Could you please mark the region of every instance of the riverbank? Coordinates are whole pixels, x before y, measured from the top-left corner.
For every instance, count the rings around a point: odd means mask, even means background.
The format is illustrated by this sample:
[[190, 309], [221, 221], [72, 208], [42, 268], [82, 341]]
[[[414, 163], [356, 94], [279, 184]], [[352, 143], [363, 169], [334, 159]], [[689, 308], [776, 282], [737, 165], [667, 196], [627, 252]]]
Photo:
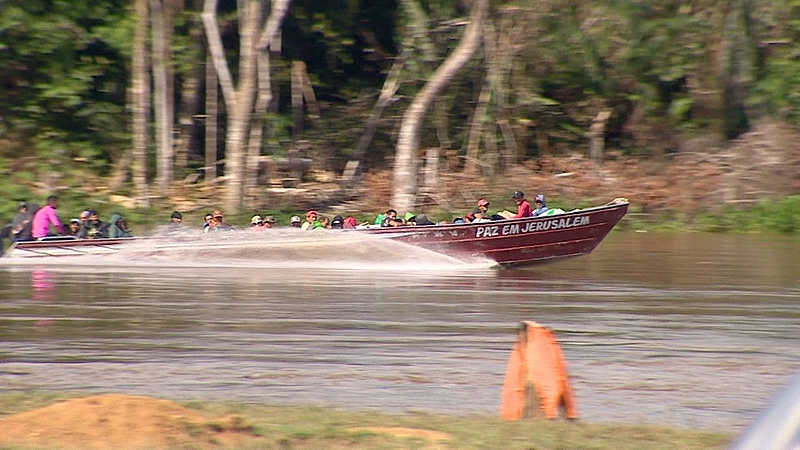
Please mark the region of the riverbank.
[[[726, 146], [700, 139], [685, 144], [686, 152], [643, 158], [609, 151], [601, 164], [580, 155], [543, 156], [498, 172], [464, 173], [458, 166], [458, 161], [441, 161], [442, 168], [433, 187], [419, 189], [417, 213], [425, 213], [434, 220], [451, 220], [472, 211], [478, 198], [485, 197], [491, 202], [490, 212], [516, 208], [510, 193], [521, 189], [532, 198], [534, 194], [545, 194], [550, 207], [568, 210], [603, 204], [618, 197], [627, 198], [632, 206], [618, 229], [735, 232], [800, 233], [800, 156], [791, 144], [797, 140], [796, 132], [771, 125], [757, 127]], [[183, 212], [185, 225], [202, 226], [204, 214], [222, 208], [223, 182], [206, 183], [191, 177], [173, 183], [168, 192], [152, 196], [150, 208], [137, 208], [130, 191], [111, 191], [108, 180], [80, 170], [54, 175], [44, 172], [32, 160], [9, 161], [0, 185], [6, 201], [0, 206], [0, 225], [10, 221], [16, 213], [17, 202], [24, 200], [41, 204], [48, 195], [55, 193], [60, 196], [60, 214], [66, 222], [88, 208], [97, 210], [106, 220], [114, 211], [124, 214], [139, 235], [155, 226], [167, 223], [173, 209]], [[257, 193], [238, 215], [226, 215], [226, 222], [246, 228], [253, 214], [274, 215], [278, 225], [288, 225], [290, 217], [314, 208], [327, 217], [353, 215], [360, 221], [373, 220], [377, 214], [391, 207], [392, 173], [389, 169], [368, 171], [360, 183], [345, 183], [340, 174], [314, 167], [304, 177], [288, 188], [278, 179], [262, 180]]]
[[64, 394], [18, 393], [0, 395], [0, 427], [4, 430], [0, 443], [2, 449], [22, 448], [163, 449], [185, 448], [206, 449], [241, 449], [270, 448], [300, 450], [311, 449], [458, 449], [462, 450], [499, 449], [513, 450], [575, 448], [600, 450], [651, 449], [709, 450], [726, 448], [734, 437], [720, 432], [665, 427], [606, 424], [591, 424], [579, 421], [528, 419], [516, 422], [503, 421], [497, 416], [451, 416], [427, 414], [391, 414], [369, 411], [350, 411], [320, 406], [247, 405], [204, 401], [177, 403], [168, 400], [118, 394], [82, 397]]

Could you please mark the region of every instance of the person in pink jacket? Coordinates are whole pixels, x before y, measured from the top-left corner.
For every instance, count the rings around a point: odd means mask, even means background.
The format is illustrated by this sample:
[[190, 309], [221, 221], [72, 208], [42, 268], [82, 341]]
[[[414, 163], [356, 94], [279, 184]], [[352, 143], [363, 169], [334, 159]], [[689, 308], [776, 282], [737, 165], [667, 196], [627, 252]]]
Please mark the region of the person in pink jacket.
[[54, 226], [58, 232], [59, 235], [64, 235], [65, 231], [56, 213], [58, 202], [57, 197], [53, 195], [47, 198], [47, 204], [36, 212], [32, 221], [32, 229], [31, 234], [34, 239], [39, 239], [49, 235], [51, 235], [50, 230], [50, 225]]

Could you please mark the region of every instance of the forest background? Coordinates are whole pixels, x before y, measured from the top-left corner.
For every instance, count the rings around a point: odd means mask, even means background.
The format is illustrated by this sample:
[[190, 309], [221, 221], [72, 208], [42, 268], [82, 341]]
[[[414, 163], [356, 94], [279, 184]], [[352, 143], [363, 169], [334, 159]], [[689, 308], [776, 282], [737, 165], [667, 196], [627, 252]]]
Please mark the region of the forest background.
[[509, 194], [516, 189], [545, 193], [555, 206], [570, 209], [626, 196], [632, 203], [632, 217], [658, 221], [672, 218], [702, 229], [737, 229], [757, 226], [752, 217], [770, 217], [767, 230], [795, 232], [800, 230], [800, 0], [593, 1], [385, 0], [4, 0], [0, 5], [0, 175], [0, 218], [13, 218], [18, 200], [42, 201], [50, 193], [60, 194], [63, 210], [76, 215], [88, 206], [107, 214], [122, 208], [134, 223], [166, 219], [173, 208], [198, 216], [217, 207], [242, 220], [256, 211], [289, 215], [310, 208], [372, 214], [388, 209], [439, 213], [440, 219], [469, 211], [478, 197], [486, 196], [500, 209], [513, 206]]

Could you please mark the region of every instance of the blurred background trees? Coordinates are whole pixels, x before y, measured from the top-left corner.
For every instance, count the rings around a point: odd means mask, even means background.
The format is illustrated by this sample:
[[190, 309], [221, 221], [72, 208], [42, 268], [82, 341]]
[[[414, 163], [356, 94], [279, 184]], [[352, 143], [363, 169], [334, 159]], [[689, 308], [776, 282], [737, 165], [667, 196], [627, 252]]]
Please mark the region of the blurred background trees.
[[[195, 176], [210, 184], [220, 174], [226, 192], [225, 207], [235, 211], [259, 195], [258, 175], [264, 164], [300, 158], [336, 172], [390, 168], [398, 145], [403, 116], [438, 68], [461, 42], [476, 0], [133, 0], [6, 0], [0, 3], [0, 169], [30, 158], [47, 177], [40, 182], [57, 189], [72, 172], [86, 171], [109, 179], [111, 188], [133, 195], [145, 206], [152, 192], [165, 195], [173, 181]], [[605, 150], [651, 158], [686, 150], [686, 143], [701, 135], [724, 143], [763, 121], [800, 125], [800, 0], [538, 1], [507, 0], [492, 3], [480, 26], [480, 44], [464, 66], [437, 94], [422, 118], [411, 170], [426, 174], [412, 193], [423, 193], [434, 185], [439, 161], [447, 160], [448, 168], [491, 176], [516, 163], [544, 155], [582, 153], [601, 161]], [[219, 37], [217, 51], [209, 52], [209, 30], [214, 23]], [[273, 34], [266, 31], [269, 18], [277, 19]]]

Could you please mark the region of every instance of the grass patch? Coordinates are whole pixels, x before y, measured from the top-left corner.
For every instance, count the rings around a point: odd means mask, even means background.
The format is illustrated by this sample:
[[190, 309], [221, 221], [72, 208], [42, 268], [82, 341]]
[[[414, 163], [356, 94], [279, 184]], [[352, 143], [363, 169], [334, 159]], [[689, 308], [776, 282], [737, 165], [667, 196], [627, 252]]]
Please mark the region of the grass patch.
[[[458, 449], [462, 450], [495, 449], [515, 450], [552, 449], [637, 450], [643, 448], [654, 450], [725, 449], [734, 437], [720, 432], [660, 426], [607, 424], [593, 424], [580, 421], [524, 420], [512, 423], [490, 415], [444, 415], [421, 413], [392, 414], [369, 411], [354, 411], [316, 406], [285, 406], [247, 405], [205, 401], [192, 401], [182, 405], [209, 417], [224, 417], [207, 425], [207, 429], [247, 430], [246, 439], [238, 442], [233, 447], [220, 441], [221, 448], [283, 448], [296, 450], [317, 449]], [[42, 407], [70, 397], [66, 395], [43, 393], [14, 393], [0, 395], [0, 419], [17, 413]], [[201, 440], [208, 433], [198, 428], [189, 433]]]

